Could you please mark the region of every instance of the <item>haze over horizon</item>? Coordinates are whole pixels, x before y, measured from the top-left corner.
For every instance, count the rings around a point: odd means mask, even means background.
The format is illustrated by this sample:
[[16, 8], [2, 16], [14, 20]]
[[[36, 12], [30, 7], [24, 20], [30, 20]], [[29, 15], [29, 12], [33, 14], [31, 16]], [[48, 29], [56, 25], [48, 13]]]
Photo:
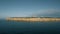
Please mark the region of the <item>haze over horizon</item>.
[[38, 17], [43, 16], [47, 16], [56, 17], [60, 17], [60, 0], [0, 0], [0, 17], [23, 17], [36, 16]]

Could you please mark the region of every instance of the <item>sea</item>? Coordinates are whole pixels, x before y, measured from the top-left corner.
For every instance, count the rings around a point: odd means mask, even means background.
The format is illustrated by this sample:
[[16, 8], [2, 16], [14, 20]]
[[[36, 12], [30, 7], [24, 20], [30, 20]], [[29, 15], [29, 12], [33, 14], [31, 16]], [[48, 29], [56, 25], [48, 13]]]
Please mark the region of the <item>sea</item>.
[[60, 34], [60, 22], [23, 22], [11, 21], [4, 20], [0, 20], [0, 34]]

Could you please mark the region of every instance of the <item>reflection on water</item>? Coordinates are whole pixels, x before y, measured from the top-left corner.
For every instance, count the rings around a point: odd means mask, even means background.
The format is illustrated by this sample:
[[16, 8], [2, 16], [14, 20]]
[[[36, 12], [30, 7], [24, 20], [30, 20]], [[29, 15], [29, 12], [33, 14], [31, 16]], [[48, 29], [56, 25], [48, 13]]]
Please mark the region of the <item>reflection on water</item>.
[[0, 20], [0, 33], [3, 34], [7, 33], [7, 34], [11, 33], [9, 34], [13, 33], [11, 34], [51, 34], [55, 33], [56, 34], [60, 32], [60, 22], [19, 22], [9, 21], [9, 22], [5, 20]]

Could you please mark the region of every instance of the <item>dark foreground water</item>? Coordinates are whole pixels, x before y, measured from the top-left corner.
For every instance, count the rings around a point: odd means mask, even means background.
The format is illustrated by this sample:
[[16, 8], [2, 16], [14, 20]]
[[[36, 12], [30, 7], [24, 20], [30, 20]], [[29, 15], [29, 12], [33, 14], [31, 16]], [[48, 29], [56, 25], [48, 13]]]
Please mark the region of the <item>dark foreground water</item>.
[[9, 21], [9, 22], [5, 20], [0, 20], [0, 34], [60, 34], [60, 22], [19, 22]]

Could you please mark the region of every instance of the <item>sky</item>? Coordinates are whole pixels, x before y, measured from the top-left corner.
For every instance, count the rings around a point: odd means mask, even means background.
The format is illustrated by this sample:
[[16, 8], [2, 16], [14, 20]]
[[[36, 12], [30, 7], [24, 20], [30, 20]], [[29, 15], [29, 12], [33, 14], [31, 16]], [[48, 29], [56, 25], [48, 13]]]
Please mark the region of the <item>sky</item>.
[[60, 0], [0, 0], [0, 17], [25, 17], [36, 16], [40, 17], [41, 16], [47, 16], [60, 17]]

